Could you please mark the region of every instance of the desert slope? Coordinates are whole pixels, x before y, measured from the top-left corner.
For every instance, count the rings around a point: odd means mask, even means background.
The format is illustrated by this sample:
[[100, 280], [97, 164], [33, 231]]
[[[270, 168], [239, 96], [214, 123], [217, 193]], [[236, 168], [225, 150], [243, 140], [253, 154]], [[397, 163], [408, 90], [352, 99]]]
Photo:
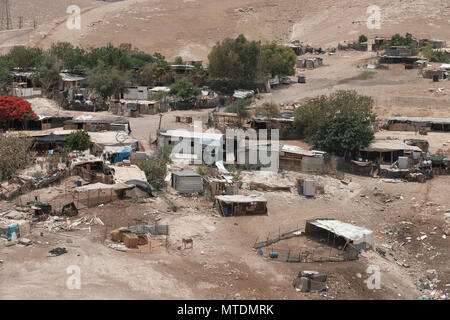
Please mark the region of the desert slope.
[[[297, 39], [326, 47], [336, 45], [339, 41], [352, 40], [362, 33], [371, 36], [410, 32], [419, 37], [430, 37], [450, 40], [450, 4], [448, 0], [280, 0], [230, 0], [226, 1], [212, 0], [126, 0], [115, 3], [107, 3], [91, 0], [51, 1], [35, 0], [31, 6], [24, 0], [16, 0], [13, 5], [13, 12], [19, 12], [20, 7], [30, 15], [46, 12], [44, 21], [52, 21], [40, 25], [31, 38], [30, 44], [45, 47], [56, 41], [66, 41], [85, 46], [99, 46], [111, 42], [115, 44], [127, 42], [148, 52], [158, 51], [170, 58], [180, 55], [186, 58], [205, 58], [214, 43], [228, 36], [232, 37], [242, 33], [251, 39], [286, 41], [290, 39]], [[65, 24], [65, 10], [69, 4], [78, 4], [82, 9], [81, 30], [68, 30]], [[367, 7], [375, 4], [381, 8], [381, 29], [367, 29]]]

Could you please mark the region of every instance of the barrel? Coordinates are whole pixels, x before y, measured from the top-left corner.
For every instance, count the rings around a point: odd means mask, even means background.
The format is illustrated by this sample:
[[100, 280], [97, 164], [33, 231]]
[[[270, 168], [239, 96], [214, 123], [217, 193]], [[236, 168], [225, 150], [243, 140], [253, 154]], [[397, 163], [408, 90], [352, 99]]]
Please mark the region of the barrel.
[[271, 252], [269, 256], [270, 258], [274, 259], [278, 258], [278, 252]]
[[263, 255], [263, 250], [261, 249], [258, 251], [259, 255]]
[[301, 195], [303, 194], [303, 186], [299, 186], [298, 189], [298, 194]]
[[82, 185], [82, 181], [81, 180], [77, 180], [76, 182], [76, 186], [79, 187], [83, 186]]

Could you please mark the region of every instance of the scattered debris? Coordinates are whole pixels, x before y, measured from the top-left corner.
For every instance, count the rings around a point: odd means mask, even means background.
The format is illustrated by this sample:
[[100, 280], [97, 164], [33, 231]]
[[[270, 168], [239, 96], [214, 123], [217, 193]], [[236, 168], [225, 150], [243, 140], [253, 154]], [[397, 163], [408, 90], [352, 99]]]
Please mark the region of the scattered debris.
[[49, 253], [53, 256], [57, 256], [67, 253], [67, 252], [66, 248], [56, 247], [58, 248], [55, 248], [49, 251]]

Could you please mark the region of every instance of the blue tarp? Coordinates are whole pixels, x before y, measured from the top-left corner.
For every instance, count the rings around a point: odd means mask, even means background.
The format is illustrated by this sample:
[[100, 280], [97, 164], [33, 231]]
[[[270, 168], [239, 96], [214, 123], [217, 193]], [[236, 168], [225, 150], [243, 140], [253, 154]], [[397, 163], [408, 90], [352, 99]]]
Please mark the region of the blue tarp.
[[115, 157], [114, 162], [115, 163], [121, 162], [126, 158], [130, 156], [132, 152], [132, 148], [130, 147], [124, 147], [124, 149]]
[[9, 240], [11, 240], [11, 237], [14, 232], [16, 232], [16, 236], [17, 234], [18, 236], [19, 226], [18, 224], [14, 224], [10, 226], [9, 226], [8, 230], [6, 232], [6, 238]]

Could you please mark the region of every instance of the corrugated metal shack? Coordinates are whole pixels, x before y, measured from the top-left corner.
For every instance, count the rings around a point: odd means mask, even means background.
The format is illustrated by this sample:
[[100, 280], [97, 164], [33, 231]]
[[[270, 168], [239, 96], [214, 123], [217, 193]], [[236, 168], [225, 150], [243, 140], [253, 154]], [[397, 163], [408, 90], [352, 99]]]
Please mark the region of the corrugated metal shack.
[[126, 131], [131, 134], [131, 127], [129, 121], [125, 119], [103, 120], [96, 120], [76, 119], [74, 120], [70, 120], [64, 121], [64, 130], [79, 130], [83, 129], [83, 130], [92, 132], [105, 131]]
[[421, 128], [424, 128], [428, 131], [450, 131], [450, 118], [443, 118], [421, 117], [391, 117], [387, 119], [387, 129], [394, 131], [417, 131]]
[[172, 183], [172, 187], [181, 193], [198, 193], [202, 191], [202, 181], [201, 177], [198, 173], [192, 172], [187, 172], [181, 171], [179, 172], [172, 172], [171, 177]]
[[305, 234], [311, 236], [326, 239], [328, 243], [332, 242], [336, 246], [340, 245], [344, 248], [350, 244], [359, 249], [365, 250], [368, 247], [374, 247], [373, 236], [373, 231], [369, 229], [342, 222], [334, 219], [327, 219], [312, 219], [306, 221], [305, 230]]
[[231, 216], [254, 215], [264, 215], [268, 213], [267, 206], [267, 200], [262, 196], [255, 196], [233, 195], [223, 195], [221, 196], [216, 196], [216, 202], [218, 206], [220, 213], [224, 216]]

